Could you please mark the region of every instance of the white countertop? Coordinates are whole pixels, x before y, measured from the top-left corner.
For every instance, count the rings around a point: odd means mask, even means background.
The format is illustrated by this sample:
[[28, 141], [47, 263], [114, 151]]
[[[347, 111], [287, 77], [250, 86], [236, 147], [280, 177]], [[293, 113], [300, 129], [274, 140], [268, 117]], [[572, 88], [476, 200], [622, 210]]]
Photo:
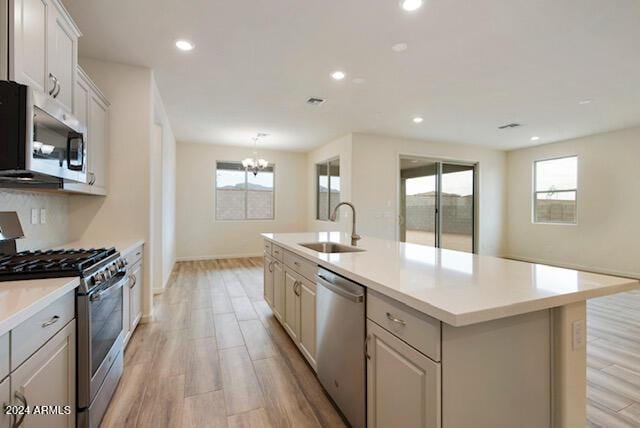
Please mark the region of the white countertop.
[[453, 326], [462, 326], [569, 304], [592, 298], [630, 290], [640, 286], [637, 280], [598, 274], [448, 250], [443, 250], [432, 247], [364, 237], [357, 244], [366, 252], [329, 254], [316, 252], [298, 245], [300, 243], [323, 242], [332, 241], [350, 246], [350, 235], [338, 232], [314, 232], [310, 233], [264, 233], [263, 237], [305, 258], [358, 283], [388, 296], [426, 314]]
[[73, 277], [71, 278], [57, 278], [0, 282], [0, 335], [3, 335], [53, 302], [68, 292], [79, 286], [79, 277]]
[[[71, 278], [57, 278], [33, 280], [27, 280], [0, 282], [0, 336], [14, 328], [19, 324], [50, 304], [67, 292], [79, 286], [79, 277]], [[141, 239], [130, 239], [110, 242], [104, 241], [99, 242], [85, 241], [77, 241], [62, 245], [56, 248], [83, 248], [116, 247], [122, 256], [127, 254], [145, 242]]]

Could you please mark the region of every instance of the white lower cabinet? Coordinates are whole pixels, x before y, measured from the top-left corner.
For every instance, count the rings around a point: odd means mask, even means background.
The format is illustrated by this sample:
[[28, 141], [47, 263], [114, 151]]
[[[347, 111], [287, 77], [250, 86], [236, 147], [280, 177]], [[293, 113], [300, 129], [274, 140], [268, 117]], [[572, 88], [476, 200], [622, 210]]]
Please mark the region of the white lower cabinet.
[[273, 267], [273, 278], [274, 296], [274, 300], [272, 308], [275, 315], [282, 323], [284, 319], [285, 305], [285, 273], [284, 268], [281, 262], [274, 260]]
[[142, 245], [123, 255], [127, 260], [128, 266], [129, 280], [123, 291], [123, 316], [124, 344], [127, 345], [132, 334], [142, 318], [142, 288], [144, 280], [143, 271], [143, 247]]
[[270, 256], [265, 255], [264, 264], [264, 284], [263, 288], [264, 298], [267, 303], [272, 307], [273, 306], [274, 290], [273, 260]]
[[[76, 351], [75, 320], [73, 320], [52, 337], [46, 344], [30, 357], [11, 374], [12, 404], [17, 406], [30, 405], [33, 412], [33, 406], [61, 406], [56, 409], [60, 414], [32, 414], [24, 415], [24, 419], [19, 426], [26, 428], [40, 427], [45, 428], [71, 428], [75, 426], [76, 364]], [[19, 422], [22, 416], [17, 416]]]
[[132, 333], [140, 322], [142, 315], [142, 298], [143, 270], [142, 261], [140, 261], [131, 270], [129, 288], [129, 328]]
[[[269, 241], [265, 241], [264, 268], [264, 294], [265, 300], [270, 306], [274, 314], [311, 366], [316, 370], [316, 285], [310, 278], [317, 271], [317, 266], [277, 246], [272, 246]], [[280, 251], [279, 257], [282, 261], [271, 255], [271, 251]]]
[[408, 427], [433, 428], [440, 427], [440, 364], [433, 361], [375, 323], [367, 319], [367, 407], [369, 428]]
[[299, 345], [301, 350], [312, 366], [316, 366], [316, 285], [305, 278], [301, 278], [299, 302], [300, 326], [299, 340], [300, 339]]
[[[0, 402], [4, 410], [6, 405], [10, 404], [11, 400], [10, 379], [8, 376], [0, 383]], [[3, 411], [0, 415], [0, 428], [8, 428], [12, 427], [12, 418]]]
[[284, 326], [294, 342], [298, 342], [299, 338], [299, 326], [300, 310], [298, 289], [299, 289], [301, 282], [298, 275], [286, 268], [285, 271], [285, 307]]

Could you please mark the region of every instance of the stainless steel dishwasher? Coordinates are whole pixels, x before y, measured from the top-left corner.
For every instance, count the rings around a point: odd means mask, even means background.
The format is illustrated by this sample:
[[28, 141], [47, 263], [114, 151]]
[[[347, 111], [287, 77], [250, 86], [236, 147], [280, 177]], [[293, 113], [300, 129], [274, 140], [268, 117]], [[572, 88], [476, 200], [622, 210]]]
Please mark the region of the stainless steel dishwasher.
[[317, 332], [317, 372], [319, 380], [353, 428], [364, 428], [366, 424], [366, 370], [364, 350], [365, 332], [365, 292], [364, 287], [320, 267], [317, 274], [317, 308], [316, 312]]

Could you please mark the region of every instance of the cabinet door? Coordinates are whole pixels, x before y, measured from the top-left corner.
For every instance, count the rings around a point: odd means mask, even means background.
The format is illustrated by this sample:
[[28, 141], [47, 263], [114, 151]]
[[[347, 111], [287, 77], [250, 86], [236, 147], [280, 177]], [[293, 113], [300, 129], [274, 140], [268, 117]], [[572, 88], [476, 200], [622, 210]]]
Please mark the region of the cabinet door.
[[123, 295], [122, 318], [122, 322], [124, 334], [124, 345], [127, 345], [131, 336], [132, 332], [130, 328], [130, 316], [131, 308], [130, 310], [131, 302], [131, 293], [129, 288], [125, 286], [123, 290]]
[[[10, 405], [11, 401], [10, 378], [7, 376], [0, 384], [0, 405], [1, 403], [4, 409], [4, 405]], [[0, 412], [0, 428], [11, 428], [12, 424], [11, 416], [5, 414], [5, 412]]]
[[316, 285], [303, 278], [301, 281], [300, 292], [300, 342], [300, 347], [302, 351], [309, 360], [310, 364], [315, 367], [316, 349]]
[[267, 303], [273, 308], [274, 289], [274, 283], [273, 260], [271, 257], [265, 255], [264, 260], [264, 273], [263, 288], [264, 298]]
[[292, 271], [285, 269], [285, 294], [284, 325], [285, 328], [296, 344], [299, 340], [299, 328], [300, 300], [298, 294], [299, 293], [298, 289], [300, 286], [300, 277]]
[[48, 24], [48, 12], [49, 4], [48, 0], [15, 0], [13, 12], [14, 38], [10, 52], [12, 59], [10, 63], [10, 78], [23, 84], [31, 86], [43, 92], [52, 89], [52, 82], [47, 75], [47, 50], [48, 36], [47, 32]]
[[49, 9], [49, 25], [48, 54], [47, 58], [50, 75], [57, 80], [58, 86], [52, 94], [57, 101], [69, 112], [73, 111], [73, 106], [74, 96], [73, 96], [76, 72], [77, 58], [77, 37], [71, 25], [67, 20], [66, 16], [59, 10], [58, 6], [55, 2], [51, 2]]
[[440, 364], [433, 361], [368, 319], [367, 322], [367, 403], [369, 428], [403, 427], [440, 428]]
[[129, 287], [130, 301], [130, 307], [129, 328], [131, 332], [133, 332], [141, 319], [142, 313], [142, 286], [144, 278], [143, 277], [143, 272], [142, 261], [133, 268], [131, 275], [131, 279]]
[[[87, 129], [87, 133], [88, 135], [88, 108], [90, 93], [90, 88], [88, 83], [79, 75], [78, 75], [75, 82], [74, 101], [74, 109], [73, 114]], [[85, 141], [88, 142], [89, 138], [85, 134]]]
[[285, 274], [284, 269], [282, 264], [274, 259], [273, 270], [274, 301], [273, 311], [275, 315], [279, 320], [283, 322], [284, 318], [285, 302]]
[[95, 93], [90, 93], [88, 109], [88, 122], [89, 126], [88, 137], [88, 156], [89, 168], [88, 172], [95, 177], [94, 186], [105, 189], [107, 185], [107, 170], [108, 154], [106, 145], [108, 137], [107, 120], [108, 113], [107, 108]]
[[24, 405], [23, 401], [27, 402], [29, 406], [39, 405], [62, 406], [59, 411], [64, 412], [68, 410], [68, 414], [50, 415], [26, 415], [21, 427], [26, 428], [40, 427], [45, 428], [70, 428], [75, 426], [75, 389], [76, 383], [75, 320], [72, 320], [42, 347], [11, 374], [12, 397], [14, 405]]

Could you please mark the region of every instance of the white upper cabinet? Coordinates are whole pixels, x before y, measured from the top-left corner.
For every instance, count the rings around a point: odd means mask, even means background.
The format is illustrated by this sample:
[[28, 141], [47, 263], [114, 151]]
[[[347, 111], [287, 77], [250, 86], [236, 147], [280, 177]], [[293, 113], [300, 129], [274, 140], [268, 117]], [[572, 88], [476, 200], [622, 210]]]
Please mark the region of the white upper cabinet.
[[77, 66], [77, 75], [75, 80], [74, 101], [74, 116], [86, 126], [85, 143], [87, 156], [86, 161], [87, 183], [64, 183], [64, 191], [101, 195], [107, 195], [108, 154], [108, 110], [109, 104], [105, 97], [80, 66]]
[[69, 112], [73, 111], [75, 80], [75, 74], [77, 59], [78, 38], [81, 34], [64, 7], [56, 0], [9, 0], [10, 19], [8, 32], [9, 54], [9, 78], [47, 93]]
[[[9, 62], [10, 72], [10, 78], [17, 81], [35, 88], [41, 91], [48, 91], [53, 87], [51, 82], [47, 79], [47, 47], [48, 33], [47, 35], [49, 0], [13, 0], [13, 22], [9, 22], [9, 31], [14, 36], [9, 38], [10, 47], [9, 51], [13, 60]], [[13, 23], [13, 32], [11, 29]]]
[[68, 112], [73, 112], [73, 95], [77, 61], [77, 53], [79, 33], [66, 12], [59, 3], [53, 1], [49, 9], [49, 24], [48, 55], [49, 75], [57, 87], [51, 94]]

